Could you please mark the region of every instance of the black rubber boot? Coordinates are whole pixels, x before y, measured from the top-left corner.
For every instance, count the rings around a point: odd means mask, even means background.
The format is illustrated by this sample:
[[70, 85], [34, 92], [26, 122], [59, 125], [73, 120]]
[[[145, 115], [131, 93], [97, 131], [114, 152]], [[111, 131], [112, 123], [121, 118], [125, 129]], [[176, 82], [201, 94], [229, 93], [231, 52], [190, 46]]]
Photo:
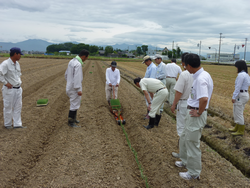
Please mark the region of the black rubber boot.
[[161, 115], [157, 115], [156, 113], [156, 117], [155, 120], [156, 118], [155, 122], [155, 126], [159, 127], [158, 126], [161, 118]]
[[149, 125], [147, 126], [143, 126], [147, 129], [150, 129], [154, 127], [155, 121], [156, 118], [153, 118], [149, 117]]
[[80, 121], [76, 119], [77, 113], [77, 109], [75, 112], [75, 118], [74, 116], [75, 123], [79, 123]]
[[75, 122], [76, 111], [69, 111], [68, 124], [69, 126], [75, 128], [80, 127], [76, 125]]

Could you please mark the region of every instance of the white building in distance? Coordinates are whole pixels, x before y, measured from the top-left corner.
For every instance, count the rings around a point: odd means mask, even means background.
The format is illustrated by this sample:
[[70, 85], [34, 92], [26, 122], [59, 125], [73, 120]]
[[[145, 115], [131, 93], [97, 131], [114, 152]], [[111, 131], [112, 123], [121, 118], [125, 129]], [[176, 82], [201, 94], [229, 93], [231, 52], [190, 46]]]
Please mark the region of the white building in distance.
[[[220, 59], [219, 61], [222, 62], [238, 61], [240, 59], [240, 55], [239, 54], [235, 54], [235, 57], [233, 53], [220, 53]], [[217, 53], [208, 53], [207, 56], [207, 60], [213, 61], [217, 62], [215, 61], [218, 61], [218, 55]]]

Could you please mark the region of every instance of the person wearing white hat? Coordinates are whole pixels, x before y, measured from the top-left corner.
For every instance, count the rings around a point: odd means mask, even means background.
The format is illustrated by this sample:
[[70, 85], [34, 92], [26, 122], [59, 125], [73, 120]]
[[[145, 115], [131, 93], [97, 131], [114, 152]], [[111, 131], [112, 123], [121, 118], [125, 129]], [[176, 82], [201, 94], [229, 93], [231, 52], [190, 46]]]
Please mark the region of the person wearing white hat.
[[[147, 70], [146, 70], [144, 78], [156, 78], [156, 66], [152, 61], [151, 57], [149, 56], [145, 56], [143, 59], [142, 65], [143, 64], [145, 64], [147, 66]], [[150, 101], [152, 101], [153, 97], [153, 93], [149, 93]], [[148, 115], [149, 111], [147, 109], [147, 115], [146, 113], [145, 119], [149, 118]], [[145, 97], [146, 104], [147, 106], [149, 105], [147, 100]]]
[[[167, 77], [166, 65], [163, 61], [162, 63], [162, 56], [158, 55], [160, 54], [155, 54], [154, 59], [157, 65], [158, 63], [158, 66], [156, 68], [156, 79], [160, 80], [166, 87], [166, 75]], [[163, 103], [160, 109], [160, 113], [162, 113], [163, 112], [164, 104], [165, 103]]]
[[2, 90], [3, 102], [4, 106], [3, 110], [4, 120], [4, 124], [5, 128], [10, 129], [12, 128], [12, 118], [13, 120], [13, 127], [16, 128], [27, 128], [22, 126], [21, 116], [22, 102], [22, 91], [23, 91], [21, 87], [22, 82], [20, 78], [22, 74], [21, 75], [21, 70], [20, 65], [18, 62], [23, 54], [20, 49], [21, 48], [14, 47], [10, 49], [10, 58], [2, 62], [0, 66], [0, 81], [4, 84]]

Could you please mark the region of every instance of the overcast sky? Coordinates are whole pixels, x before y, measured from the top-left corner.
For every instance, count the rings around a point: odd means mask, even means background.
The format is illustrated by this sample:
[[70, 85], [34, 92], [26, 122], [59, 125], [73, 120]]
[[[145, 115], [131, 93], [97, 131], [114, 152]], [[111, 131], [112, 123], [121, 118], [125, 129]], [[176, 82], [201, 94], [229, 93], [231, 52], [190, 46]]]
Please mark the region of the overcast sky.
[[[60, 43], [74, 41], [89, 44], [95, 44], [102, 45], [127, 43], [128, 44], [143, 44], [157, 46], [162, 48], [167, 47], [172, 50], [172, 43], [174, 40], [174, 48], [177, 44], [184, 51], [199, 52], [197, 45], [201, 41], [202, 53], [215, 52], [215, 48], [219, 51], [219, 37], [221, 32], [224, 38], [222, 39], [221, 52], [233, 52], [234, 45], [240, 45], [245, 44], [245, 38], [248, 38], [248, 42], [247, 51], [250, 51], [250, 0], [142, 0], [61, 0], [0, 0], [0, 42], [18, 42], [30, 39], [40, 39], [55, 43]], [[240, 47], [236, 52], [243, 52], [244, 48]], [[213, 48], [209, 52], [209, 46]]]

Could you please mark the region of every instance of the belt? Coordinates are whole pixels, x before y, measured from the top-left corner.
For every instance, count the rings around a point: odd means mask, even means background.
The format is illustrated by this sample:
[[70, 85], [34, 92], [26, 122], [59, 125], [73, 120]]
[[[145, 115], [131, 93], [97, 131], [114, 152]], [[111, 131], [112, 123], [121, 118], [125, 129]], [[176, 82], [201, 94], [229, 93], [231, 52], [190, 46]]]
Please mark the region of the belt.
[[188, 99], [179, 99], [179, 101], [186, 101]]
[[[17, 87], [11, 87], [14, 89], [19, 89], [21, 86]], [[5, 86], [7, 87], [6, 84]]]
[[[188, 104], [187, 109], [190, 109], [199, 110], [199, 108], [190, 106]], [[206, 110], [207, 109], [203, 110], [206, 111]]]
[[167, 76], [167, 78], [177, 78], [175, 77], [171, 77]]
[[158, 80], [162, 80], [166, 78], [158, 78]]
[[243, 91], [248, 92], [248, 90], [247, 90], [240, 90], [240, 92], [245, 92]]
[[156, 91], [156, 93], [161, 90], [167, 88], [165, 87], [161, 88]]

